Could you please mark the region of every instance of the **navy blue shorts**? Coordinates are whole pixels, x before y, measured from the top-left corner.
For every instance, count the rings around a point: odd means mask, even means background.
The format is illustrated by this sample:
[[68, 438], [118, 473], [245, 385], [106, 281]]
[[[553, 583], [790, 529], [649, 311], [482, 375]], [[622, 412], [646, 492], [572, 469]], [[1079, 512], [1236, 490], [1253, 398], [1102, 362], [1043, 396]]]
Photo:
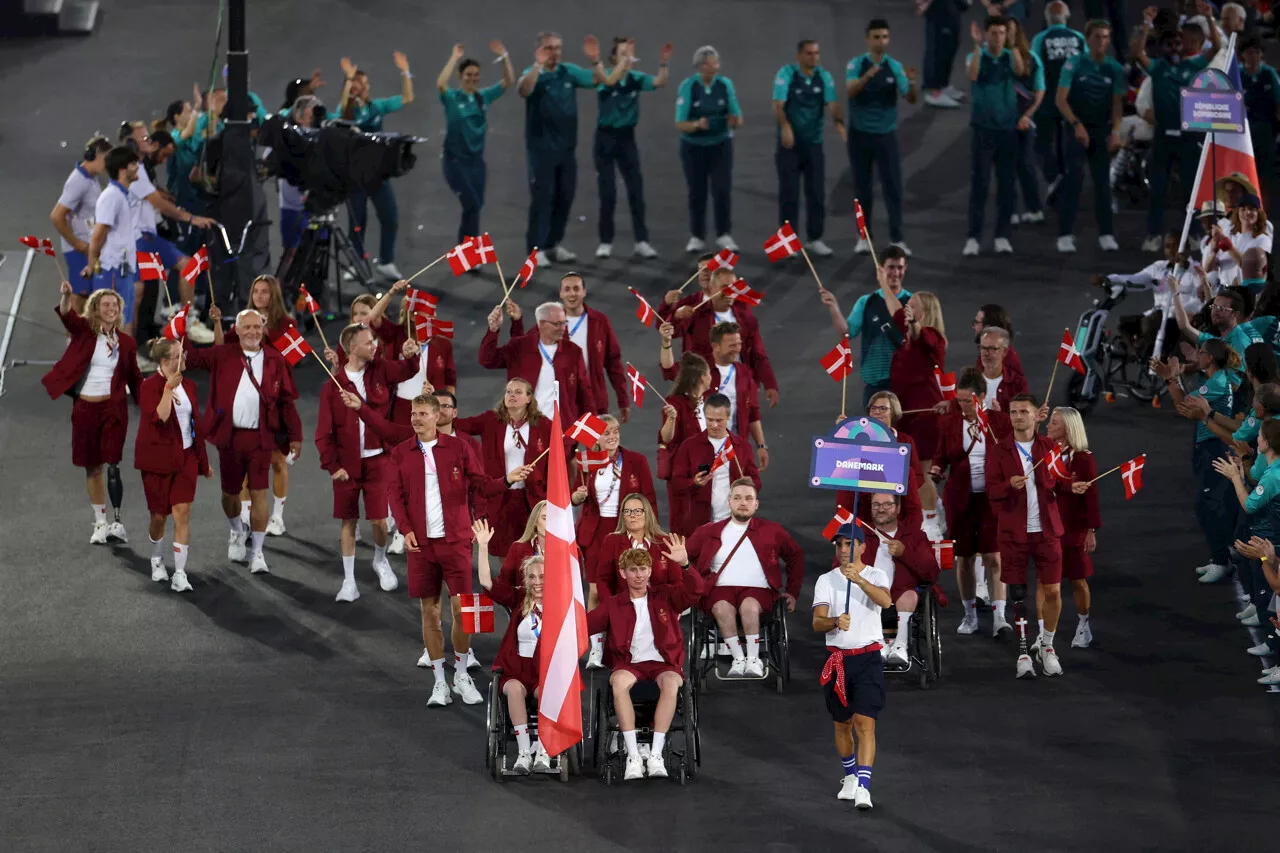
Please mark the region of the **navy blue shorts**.
[[136, 241], [136, 252], [152, 252], [160, 255], [167, 271], [180, 266], [184, 260], [184, 256], [173, 243], [154, 233], [143, 233]]
[[877, 651], [851, 656], [843, 658], [847, 706], [842, 703], [835, 691], [836, 679], [832, 678], [823, 688], [826, 705], [834, 721], [842, 723], [851, 719], [855, 714], [876, 719], [886, 700], [883, 673], [883, 656]]
[[69, 281], [72, 286], [73, 292], [82, 295], [87, 295], [91, 292], [92, 284], [90, 279], [86, 279], [81, 276], [82, 271], [89, 265], [86, 255], [73, 250], [63, 252]]

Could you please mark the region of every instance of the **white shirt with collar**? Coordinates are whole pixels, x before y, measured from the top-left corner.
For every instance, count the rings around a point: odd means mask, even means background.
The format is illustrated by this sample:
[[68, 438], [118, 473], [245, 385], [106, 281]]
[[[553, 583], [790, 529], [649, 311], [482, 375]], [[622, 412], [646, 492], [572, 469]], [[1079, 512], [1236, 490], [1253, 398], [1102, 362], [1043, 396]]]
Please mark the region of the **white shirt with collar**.
[[[820, 576], [815, 584], [813, 606], [826, 605], [829, 618], [835, 618], [846, 612], [846, 599], [850, 618], [850, 627], [847, 631], [835, 628], [825, 634], [825, 643], [829, 648], [848, 649], [863, 648], [884, 641], [881, 617], [881, 608], [872, 601], [861, 588], [849, 581], [838, 566]], [[860, 574], [870, 585], [889, 590], [893, 584], [881, 569], [875, 566], [864, 566]]]
[[539, 338], [537, 342], [540, 365], [538, 378], [535, 385], [534, 394], [540, 410], [545, 413], [554, 412], [556, 378], [553, 363], [560, 344], [543, 344]]
[[101, 194], [96, 202], [94, 216], [97, 224], [103, 224], [109, 228], [99, 255], [99, 263], [103, 270], [118, 269], [124, 265], [131, 272], [137, 271], [135, 222], [138, 205], [127, 191], [121, 192], [121, 185], [113, 182]]
[[[87, 243], [90, 238], [94, 222], [96, 204], [102, 191], [97, 178], [86, 171], [78, 164], [65, 181], [63, 189], [57, 203], [67, 208], [70, 212], [67, 221], [72, 233], [79, 239]], [[65, 238], [60, 238], [63, 252], [74, 251], [72, 247]], [[71, 274], [78, 274], [79, 270], [71, 270]]]
[[135, 238], [145, 235], [153, 235], [157, 233], [158, 214], [147, 198], [157, 190], [149, 177], [144, 166], [139, 163], [138, 178], [129, 186], [129, 194], [132, 202], [136, 202], [137, 210], [135, 225]]
[[434, 449], [438, 443], [438, 438], [425, 443], [417, 441], [424, 458], [424, 473], [425, 481], [424, 498], [426, 522], [426, 539], [442, 539], [445, 535], [444, 513], [437, 469], [434, 454]]
[[983, 408], [988, 411], [992, 410], [997, 398], [997, 392], [1003, 378], [1003, 373], [994, 379], [983, 376], [986, 386], [986, 392], [983, 402]]
[[621, 453], [619, 452], [612, 463], [603, 466], [595, 472], [593, 481], [599, 513], [602, 518], [611, 518], [616, 519], [619, 514], [619, 505], [621, 498]]
[[[233, 405], [233, 426], [240, 429], [259, 429], [261, 397], [248, 372], [243, 371], [236, 390]], [[247, 360], [252, 370], [252, 376], [261, 386], [266, 356], [261, 349], [253, 353], [242, 350], [243, 358]]]
[[119, 362], [119, 348], [118, 337], [98, 333], [91, 361], [78, 394], [87, 397], [100, 397], [110, 395], [112, 382], [116, 368]]
[[[506, 474], [525, 465], [526, 449], [530, 435], [530, 428], [527, 421], [517, 429], [509, 422], [506, 426], [504, 436], [504, 457]], [[513, 489], [524, 489], [526, 484], [523, 480], [509, 485]], [[515, 440], [518, 434], [520, 441]]]

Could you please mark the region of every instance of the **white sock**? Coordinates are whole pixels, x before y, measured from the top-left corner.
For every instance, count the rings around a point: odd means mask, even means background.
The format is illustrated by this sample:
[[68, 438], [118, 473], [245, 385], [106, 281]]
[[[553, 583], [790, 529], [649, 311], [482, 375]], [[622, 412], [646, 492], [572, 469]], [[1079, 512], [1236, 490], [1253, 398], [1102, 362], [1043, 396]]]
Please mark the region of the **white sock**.
[[993, 613], [1002, 619], [1005, 617], [1005, 607], [1006, 603], [1005, 600], [995, 600], [991, 601]]
[[394, 517], [388, 512], [388, 516], [385, 520], [387, 528], [388, 534], [390, 536], [397, 532], [397, 529]]
[[459, 652], [455, 650], [455, 677], [467, 674], [468, 653], [465, 651]]
[[283, 510], [287, 497], [274, 497], [273, 502], [272, 517], [282, 519], [283, 515]]
[[445, 680], [445, 673], [444, 666], [445, 662], [443, 658], [431, 661], [434, 676], [437, 682], [441, 682]]
[[1052, 648], [1053, 646], [1055, 631], [1050, 631], [1042, 630], [1040, 636], [1041, 644], [1042, 648]]
[[252, 531], [251, 534], [252, 545], [251, 556], [257, 556], [261, 555], [266, 532]]
[[725, 638], [725, 642], [730, 650], [734, 661], [745, 659], [739, 636], [734, 636]]
[[666, 733], [660, 732], [654, 732], [653, 737], [651, 751], [651, 755], [655, 755], [661, 757], [665, 741]]
[[964, 610], [966, 618], [970, 616], [976, 616], [976, 599], [968, 599], [963, 601]]
[[92, 507], [94, 514], [95, 523], [106, 523], [106, 504], [93, 504]]
[[606, 635], [602, 633], [590, 635], [590, 640], [592, 651], [603, 651], [603, 642]]
[[759, 642], [760, 644], [759, 633], [755, 634], [749, 634], [745, 635], [746, 643], [746, 656], [749, 661], [754, 661], [759, 659]]
[[531, 743], [527, 724], [523, 725], [514, 726], [514, 732], [516, 737], [519, 750], [522, 753], [526, 753], [531, 752]]
[[639, 752], [636, 737], [636, 730], [631, 730], [622, 732], [628, 757], [639, 757]]
[[907, 644], [908, 631], [910, 620], [913, 614], [910, 612], [899, 611], [897, 614], [898, 622], [897, 634], [893, 644], [896, 647], [905, 648]]
[[1087, 625], [1089, 622], [1089, 613], [1082, 613], [1078, 615], [1078, 620], [1081, 625]]
[[189, 545], [175, 542], [173, 546], [175, 572], [185, 572], [185, 568], [187, 562]]
[[373, 562], [376, 564], [386, 562], [386, 546], [376, 546], [375, 544]]
[[232, 532], [238, 535], [243, 535], [245, 532], [245, 527], [241, 518], [238, 515], [228, 518], [229, 525]]
[[159, 540], [150, 539], [152, 550], [152, 559], [162, 558], [164, 547], [164, 541], [163, 537]]
[[981, 557], [977, 557], [974, 562], [975, 580], [977, 585], [981, 586], [985, 583], [986, 577], [985, 564]]
[[251, 510], [251, 501], [241, 500], [241, 517], [249, 517]]
[[349, 582], [354, 582], [355, 559], [355, 555], [343, 555], [342, 558], [344, 577], [344, 581]]
[[1045, 633], [1044, 623], [1044, 619], [1038, 619], [1038, 624], [1039, 634], [1042, 635]]

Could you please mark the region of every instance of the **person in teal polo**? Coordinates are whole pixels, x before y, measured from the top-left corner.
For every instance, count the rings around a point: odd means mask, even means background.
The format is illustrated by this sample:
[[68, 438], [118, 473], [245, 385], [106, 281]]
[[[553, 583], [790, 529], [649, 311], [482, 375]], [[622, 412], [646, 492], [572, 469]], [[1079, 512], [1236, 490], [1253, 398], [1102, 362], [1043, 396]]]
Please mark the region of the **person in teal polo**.
[[[415, 100], [412, 76], [407, 57], [397, 50], [392, 58], [402, 78], [402, 91], [400, 95], [382, 98], [370, 98], [369, 76], [345, 57], [340, 60], [345, 79], [338, 110], [329, 112], [329, 120], [339, 119], [353, 123], [364, 132], [377, 132], [382, 130], [385, 115], [401, 110]], [[372, 195], [356, 189], [349, 197], [350, 238], [355, 250], [364, 256], [364, 239], [367, 228], [367, 204], [372, 201], [380, 226], [379, 256], [375, 271], [384, 278], [398, 280], [403, 277], [395, 265], [395, 251], [398, 228], [398, 209], [391, 181], [386, 179]]]
[[1243, 38], [1236, 48], [1241, 61], [1239, 69], [1248, 122], [1248, 129], [1253, 147], [1262, 200], [1266, 209], [1277, 201], [1274, 192], [1276, 184], [1277, 148], [1275, 138], [1280, 125], [1280, 77], [1275, 68], [1262, 61], [1264, 51], [1261, 39], [1254, 34]]
[[968, 210], [969, 236], [962, 253], [965, 257], [979, 255], [990, 173], [995, 169], [997, 208], [994, 248], [997, 253], [1009, 253], [1013, 251], [1008, 239], [1015, 200], [1015, 173], [1018, 115], [1015, 79], [1025, 76], [1027, 70], [1021, 56], [1006, 48], [1007, 33], [1004, 18], [989, 15], [981, 29], [975, 21], [970, 27], [975, 49], [966, 57], [966, 71], [972, 86], [971, 184]]
[[[490, 49], [502, 60], [502, 76], [501, 81], [480, 89], [481, 66], [478, 60], [464, 57], [465, 49], [462, 44], [454, 44], [450, 58], [438, 76], [436, 86], [445, 112], [446, 128], [442, 165], [445, 181], [460, 201], [462, 211], [457, 237], [459, 245], [466, 237], [480, 235], [480, 214], [484, 204], [486, 177], [486, 164], [483, 156], [487, 129], [487, 114], [490, 107], [514, 82], [515, 76], [508, 52], [502, 42], [496, 39], [489, 42]], [[449, 83], [456, 69], [459, 79], [460, 87], [450, 88]]]
[[1059, 113], [1070, 128], [1070, 134], [1064, 142], [1066, 168], [1064, 184], [1059, 203], [1058, 252], [1076, 252], [1074, 226], [1083, 180], [1083, 164], [1087, 160], [1094, 191], [1094, 209], [1099, 232], [1098, 245], [1104, 251], [1116, 251], [1118, 246], [1114, 237], [1110, 187], [1110, 155], [1120, 147], [1120, 124], [1123, 117], [1123, 100], [1127, 87], [1124, 68], [1108, 51], [1112, 33], [1108, 23], [1096, 19], [1086, 25], [1087, 53], [1072, 57], [1062, 67], [1055, 99]]
[[1052, 205], [1057, 197], [1065, 167], [1065, 138], [1063, 124], [1053, 93], [1057, 91], [1061, 71], [1067, 61], [1088, 49], [1084, 34], [1067, 26], [1071, 11], [1063, 0], [1054, 0], [1045, 6], [1045, 16], [1048, 26], [1034, 37], [1030, 49], [1040, 60], [1045, 78], [1046, 96], [1039, 106], [1034, 117], [1037, 153], [1046, 185], [1046, 203]]
[[732, 138], [734, 129], [743, 125], [743, 116], [732, 81], [719, 74], [720, 58], [717, 49], [708, 45], [696, 49], [693, 60], [696, 73], [683, 81], [678, 90], [675, 111], [675, 124], [680, 133], [680, 156], [689, 194], [690, 237], [685, 252], [698, 253], [705, 251], [707, 188], [710, 183], [718, 247], [737, 252], [738, 248], [731, 235], [731, 194], [733, 155]]
[[1259, 320], [1244, 322], [1246, 308], [1244, 298], [1236, 288], [1226, 288], [1215, 296], [1209, 306], [1213, 331], [1201, 331], [1192, 326], [1181, 300], [1181, 295], [1176, 288], [1172, 293], [1176, 320], [1183, 337], [1198, 344], [1215, 339], [1221, 340], [1238, 356], [1238, 360], [1243, 363], [1245, 350], [1250, 345], [1264, 340], [1265, 326]]
[[634, 255], [648, 260], [658, 255], [649, 242], [640, 162], [635, 136], [639, 115], [639, 93], [664, 87], [668, 81], [670, 56], [674, 46], [668, 42], [661, 48], [659, 70], [656, 76], [633, 70], [635, 41], [625, 37], [615, 37], [610, 57], [613, 67], [606, 71], [611, 76], [617, 67], [623, 67], [622, 75], [614, 85], [601, 84], [597, 87], [598, 117], [593, 148], [600, 208], [598, 225], [600, 242], [595, 253], [597, 258], [611, 257], [614, 238], [614, 212], [617, 201], [615, 167], [621, 174], [633, 223]]
[[842, 140], [846, 139], [842, 105], [837, 98], [831, 74], [819, 65], [820, 51], [818, 41], [807, 39], [797, 43], [797, 61], [781, 68], [775, 78], [773, 90], [773, 108], [779, 131], [775, 159], [779, 182], [779, 224], [789, 221], [798, 232], [800, 190], [803, 183], [806, 204], [805, 229], [807, 251], [822, 258], [834, 253], [822, 240], [825, 224], [825, 158], [822, 144], [825, 126], [825, 116], [829, 113]]

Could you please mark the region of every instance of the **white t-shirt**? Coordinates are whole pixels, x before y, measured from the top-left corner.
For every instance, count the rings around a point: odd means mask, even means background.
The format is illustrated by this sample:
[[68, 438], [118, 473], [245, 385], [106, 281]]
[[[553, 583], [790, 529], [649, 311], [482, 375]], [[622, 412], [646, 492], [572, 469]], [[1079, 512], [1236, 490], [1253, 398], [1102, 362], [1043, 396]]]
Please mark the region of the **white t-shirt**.
[[[844, 577], [839, 568], [834, 568], [819, 577], [815, 584], [813, 606], [827, 605], [828, 616], [834, 618], [846, 612], [846, 594], [848, 598], [848, 611], [851, 617], [849, 630], [834, 629], [826, 633], [826, 645], [833, 648], [854, 649], [884, 642], [880, 613], [881, 609], [859, 587]], [[870, 584], [888, 590], [892, 584], [881, 569], [871, 566], [865, 566], [860, 573]]]
[[960, 424], [962, 447], [968, 448], [968, 458], [970, 469], [970, 491], [975, 494], [985, 492], [985, 445], [986, 435], [985, 431], [979, 431], [975, 440], [970, 432], [970, 423], [962, 418]]
[[[1238, 252], [1242, 255], [1250, 248], [1259, 248], [1269, 255], [1272, 249], [1273, 235], [1272, 223], [1267, 222], [1263, 233], [1256, 236], [1248, 232], [1236, 232], [1229, 226], [1225, 232]], [[1238, 284], [1242, 278], [1242, 269], [1227, 252], [1219, 253], [1219, 284], [1224, 287]]]
[[95, 224], [105, 224], [109, 229], [99, 255], [99, 262], [103, 270], [116, 269], [125, 266], [132, 272], [137, 272], [135, 223], [138, 207], [136, 202], [120, 184], [113, 181], [100, 195], [95, 205]]
[[723, 312], [714, 312], [715, 323], [737, 323], [737, 319], [731, 308], [730, 310]]
[[[507, 474], [525, 464], [525, 455], [530, 433], [530, 429], [527, 422], [517, 430], [522, 442], [516, 442], [516, 431], [510, 423], [506, 426], [504, 437], [504, 459]], [[514, 489], [524, 489], [526, 484], [523, 480], [509, 486]]]
[[[90, 238], [94, 221], [96, 203], [101, 194], [101, 188], [98, 180], [78, 164], [65, 181], [64, 187], [56, 203], [67, 208], [70, 212], [67, 221], [72, 232], [78, 239], [88, 242]], [[62, 237], [61, 244], [63, 252], [73, 251], [73, 247]], [[72, 270], [71, 274], [78, 274], [79, 270]]]
[[119, 350], [118, 339], [114, 340], [99, 332], [95, 344], [95, 348], [82, 386], [79, 392], [81, 396], [94, 397], [110, 396], [112, 380], [119, 360]]
[[565, 315], [568, 323], [568, 338], [582, 350], [585, 365], [589, 368], [588, 330], [590, 323], [584, 307], [583, 313], [577, 317]]
[[983, 403], [984, 410], [992, 410], [996, 400], [998, 390], [1003, 378], [1003, 374], [993, 379], [984, 376], [986, 387], [986, 392]]
[[636, 621], [630, 649], [632, 663], [647, 662], [662, 662], [663, 660], [655, 644], [646, 595], [630, 600], [636, 612]]
[[1027, 496], [1027, 533], [1037, 533], [1042, 531], [1038, 493], [1033, 477], [1031, 455], [1034, 442], [1022, 442], [1018, 441], [1017, 445], [1020, 450], [1018, 455], [1022, 463], [1023, 475], [1028, 478], [1025, 488]]
[[534, 621], [538, 608], [535, 607], [530, 613], [523, 618], [517, 628], [517, 642], [519, 655], [523, 658], [531, 658], [535, 653], [538, 637], [534, 630]]
[[891, 588], [895, 572], [895, 565], [892, 555], [888, 549], [889, 538], [896, 537], [898, 530], [896, 529], [879, 536], [879, 545], [874, 560], [874, 567], [884, 573]]
[[[712, 472], [711, 521], [719, 521], [729, 517], [730, 511], [728, 502], [731, 489], [731, 479], [730, 470], [732, 462]], [[710, 443], [714, 453], [718, 455], [725, 442], [730, 441], [730, 436], [718, 440], [708, 437]]]
[[700, 431], [706, 431], [706, 421], [704, 401], [700, 400], [697, 404], [695, 410], [696, 417], [698, 422]]
[[597, 503], [602, 518], [617, 518], [619, 511], [619, 504], [621, 499], [620, 488], [620, 472], [621, 458], [620, 453], [615, 459], [613, 464], [608, 464], [597, 470], [594, 476], [594, 486]]
[[[1158, 260], [1132, 275], [1107, 275], [1109, 282], [1143, 286], [1153, 290], [1153, 312], [1163, 308], [1171, 318], [1173, 314], [1172, 292], [1165, 280], [1173, 271], [1175, 265], [1166, 260]], [[1184, 308], [1189, 315], [1198, 313], [1203, 306], [1203, 301], [1200, 297], [1198, 276], [1190, 266], [1182, 273], [1178, 288]]]
[[[724, 527], [721, 536], [721, 544], [711, 564], [712, 572], [717, 575], [716, 586], [730, 586], [766, 588], [770, 586], [757, 553], [749, 537], [743, 538], [749, 524], [741, 524], [731, 519]], [[741, 538], [742, 544], [737, 549], [727, 567], [723, 565]]]
[[[344, 367], [344, 371], [347, 377], [353, 384], [362, 401], [367, 401], [367, 392], [364, 379], [366, 368], [354, 372], [349, 368]], [[366, 425], [363, 419], [358, 419], [359, 431], [359, 439], [361, 451], [361, 459], [373, 457], [383, 453], [381, 448], [366, 449]]]
[[429, 357], [427, 346], [423, 344], [418, 357], [419, 365], [418, 372], [411, 378], [397, 384], [396, 395], [399, 399], [411, 400], [421, 395], [426, 382]]
[[728, 420], [730, 432], [736, 431], [738, 402], [736, 383], [736, 373], [737, 363], [726, 366], [715, 365], [720, 377], [719, 384], [715, 393], [721, 393], [729, 399], [730, 405]]
[[181, 430], [184, 450], [188, 449], [194, 444], [193, 421], [194, 410], [191, 402], [182, 385], [178, 385], [172, 392], [172, 416], [176, 418]]
[[158, 216], [153, 206], [146, 198], [156, 191], [144, 167], [140, 163], [137, 178], [129, 187], [130, 200], [136, 200], [138, 206], [135, 222], [135, 238], [156, 233], [157, 229]]
[[541, 360], [539, 373], [534, 392], [539, 409], [546, 414], [554, 411], [556, 378], [553, 363], [560, 344], [545, 345], [538, 341], [539, 355]]
[[[233, 426], [242, 429], [259, 429], [260, 407], [260, 395], [246, 370], [242, 375], [235, 394], [233, 405]], [[262, 350], [252, 353], [242, 350], [244, 358], [248, 360], [258, 385], [262, 384], [265, 356]]]
[[425, 511], [427, 527], [427, 538], [438, 539], [445, 537], [444, 515], [438, 475], [433, 450], [438, 443], [438, 439], [422, 444], [419, 440], [419, 447], [423, 448], [425, 485]]

